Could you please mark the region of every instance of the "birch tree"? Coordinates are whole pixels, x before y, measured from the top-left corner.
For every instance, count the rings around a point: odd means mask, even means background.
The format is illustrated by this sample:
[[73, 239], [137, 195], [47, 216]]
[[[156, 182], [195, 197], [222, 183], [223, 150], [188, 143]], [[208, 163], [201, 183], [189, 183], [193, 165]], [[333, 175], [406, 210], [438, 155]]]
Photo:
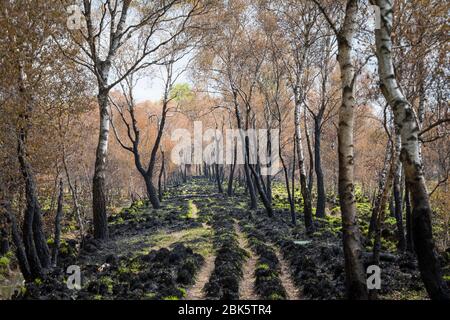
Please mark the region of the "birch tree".
[[349, 299], [367, 299], [368, 297], [364, 270], [361, 258], [362, 252], [360, 233], [357, 222], [354, 189], [354, 145], [353, 141], [354, 111], [356, 104], [355, 95], [354, 95], [356, 75], [354, 63], [352, 60], [352, 45], [357, 26], [358, 4], [358, 0], [349, 0], [345, 2], [345, 15], [339, 29], [323, 5], [316, 0], [314, 0], [329, 23], [337, 38], [338, 44], [338, 59], [341, 75], [342, 97], [341, 105], [339, 111], [338, 140], [339, 175], [339, 199], [341, 208], [343, 241], [345, 263], [346, 283], [347, 295]]
[[[88, 69], [95, 77], [97, 84], [96, 93], [100, 116], [99, 125], [99, 135], [96, 153], [95, 166], [92, 187], [92, 201], [94, 237], [98, 239], [108, 239], [105, 185], [109, 135], [110, 127], [109, 100], [109, 94], [112, 89], [130, 74], [159, 63], [164, 56], [161, 51], [182, 33], [193, 16], [203, 10], [203, 5], [198, 0], [186, 2], [182, 0], [155, 1], [138, 4], [134, 3], [130, 0], [119, 0], [115, 1], [107, 0], [100, 1], [82, 0], [82, 13], [86, 25], [72, 33], [72, 39], [80, 48], [84, 54], [79, 57], [68, 57]], [[127, 67], [120, 77], [112, 78], [112, 69], [122, 48], [130, 45], [134, 46], [135, 53], [130, 61], [127, 61]], [[173, 32], [168, 32], [169, 28]]]
[[312, 233], [314, 228], [313, 225], [311, 191], [308, 185], [305, 164], [301, 126], [302, 111], [303, 103], [309, 87], [306, 74], [308, 55], [311, 54], [310, 47], [316, 40], [317, 35], [316, 28], [316, 20], [318, 16], [317, 9], [312, 6], [305, 3], [298, 3], [290, 1], [286, 1], [281, 10], [279, 21], [280, 27], [287, 36], [288, 50], [288, 59], [285, 63], [289, 72], [288, 78], [294, 98], [295, 108], [294, 106], [295, 144], [296, 155], [300, 176], [300, 185], [303, 201], [305, 225], [308, 232]]
[[440, 265], [433, 241], [431, 219], [432, 211], [424, 176], [418, 135], [420, 131], [415, 113], [411, 105], [403, 93], [398, 83], [395, 72], [392, 55], [392, 34], [393, 9], [391, 0], [373, 0], [372, 3], [380, 8], [381, 19], [380, 29], [375, 30], [376, 48], [381, 92], [393, 110], [395, 123], [399, 130], [401, 138], [401, 145], [400, 158], [404, 169], [406, 182], [410, 193], [412, 204], [412, 226], [414, 246], [418, 259], [421, 275], [430, 298], [435, 299], [450, 299], [448, 289], [442, 278]]
[[148, 117], [156, 119], [157, 125], [157, 133], [150, 151], [150, 155], [147, 166], [143, 162], [141, 152], [141, 134], [136, 115], [136, 103], [133, 91], [136, 85], [138, 79], [135, 79], [135, 74], [131, 74], [125, 78], [124, 83], [120, 85], [122, 90], [122, 97], [123, 103], [117, 101], [113, 98], [110, 99], [114, 108], [117, 112], [122, 123], [125, 127], [127, 141], [126, 143], [117, 131], [111, 116], [111, 122], [114, 134], [121, 147], [133, 154], [135, 166], [143, 178], [145, 183], [148, 198], [154, 209], [160, 208], [160, 198], [153, 182], [157, 160], [157, 153], [160, 148], [169, 112], [177, 109], [170, 107], [171, 102], [175, 98], [172, 94], [172, 88], [177, 80], [185, 70], [179, 71], [174, 69], [175, 62], [185, 55], [178, 55], [172, 53], [169, 57], [163, 68], [165, 73], [164, 90], [162, 101], [162, 109], [160, 114], [152, 114]]

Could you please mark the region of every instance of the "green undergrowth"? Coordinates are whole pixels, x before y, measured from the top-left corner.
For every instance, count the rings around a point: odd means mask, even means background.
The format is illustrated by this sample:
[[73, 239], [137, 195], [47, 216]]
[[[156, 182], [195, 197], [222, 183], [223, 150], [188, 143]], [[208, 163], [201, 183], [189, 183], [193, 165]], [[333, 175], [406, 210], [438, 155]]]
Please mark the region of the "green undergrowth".
[[168, 233], [164, 231], [159, 232], [149, 237], [148, 241], [149, 245], [149, 249], [143, 251], [148, 252], [152, 248], [158, 248], [169, 247], [176, 243], [181, 243], [191, 248], [194, 252], [198, 253], [203, 256], [209, 256], [213, 251], [213, 246], [211, 240], [213, 236], [213, 232], [211, 229], [202, 227], [197, 227], [176, 232]]
[[185, 213], [181, 214], [181, 217], [187, 219], [197, 219], [198, 217], [198, 213], [199, 211], [196, 205], [193, 201], [194, 200], [189, 200], [188, 203], [187, 207], [187, 211]]

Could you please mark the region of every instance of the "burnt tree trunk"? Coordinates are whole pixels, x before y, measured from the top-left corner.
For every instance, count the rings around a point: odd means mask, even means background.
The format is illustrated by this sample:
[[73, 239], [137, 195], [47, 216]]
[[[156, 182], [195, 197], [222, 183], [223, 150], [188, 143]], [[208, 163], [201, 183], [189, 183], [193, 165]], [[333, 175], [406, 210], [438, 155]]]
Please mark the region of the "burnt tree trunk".
[[[244, 138], [246, 137], [241, 136], [241, 139], [244, 158], [244, 171], [246, 180], [247, 188], [250, 198], [250, 210], [254, 210], [257, 209], [257, 199], [255, 190], [251, 175], [250, 169], [250, 165], [248, 161], [248, 149], [247, 145], [248, 139]], [[241, 113], [239, 105], [237, 98], [237, 94], [234, 90], [233, 92], [235, 111], [234, 109], [237, 122], [237, 127], [240, 131], [243, 129], [242, 122]]]
[[379, 177], [378, 190], [377, 195], [373, 202], [372, 212], [368, 232], [368, 238], [371, 239], [374, 231], [377, 219], [378, 208], [383, 194], [387, 180], [388, 169], [390, 162], [392, 144], [389, 140], [386, 150], [384, 160], [383, 168], [381, 172]]
[[234, 147], [233, 162], [231, 166], [228, 180], [227, 193], [228, 196], [232, 196], [233, 194], [233, 184], [234, 174], [236, 166], [237, 150], [237, 144], [235, 144]]
[[10, 224], [11, 230], [11, 235], [12, 241], [15, 247], [15, 252], [20, 270], [24, 278], [28, 282], [32, 281], [37, 277], [32, 274], [30, 266], [28, 260], [25, 248], [21, 237], [16, 218], [14, 214], [11, 210], [10, 203], [5, 200], [1, 205], [5, 211]]
[[406, 228], [406, 250], [409, 252], [413, 253], [414, 251], [414, 247], [412, 233], [412, 218], [411, 207], [409, 191], [408, 187], [405, 182], [405, 193], [404, 198], [405, 208]]
[[314, 158], [311, 143], [310, 135], [307, 121], [306, 108], [304, 112], [305, 135], [308, 149], [309, 161], [308, 182], [307, 189], [308, 187], [309, 195], [310, 199], [314, 181], [314, 173], [313, 175], [314, 169]]
[[60, 246], [61, 230], [61, 221], [63, 213], [63, 191], [64, 193], [62, 180], [61, 178], [59, 185], [59, 193], [57, 205], [57, 209], [55, 217], [54, 226], [54, 245], [52, 249], [52, 264], [55, 268], [57, 264], [57, 259], [59, 251]]
[[[97, 147], [92, 188], [93, 204], [93, 216], [94, 238], [102, 240], [107, 239], [109, 235], [108, 231], [106, 205], [107, 198], [106, 197], [105, 181], [106, 169], [106, 163], [108, 147], [110, 120], [110, 116], [108, 110], [108, 91], [104, 89], [100, 89], [97, 98], [99, 106], [100, 118], [100, 125], [98, 143]], [[105, 82], [107, 81], [107, 75], [106, 77]]]
[[73, 184], [72, 181], [69, 171], [67, 163], [65, 149], [65, 145], [63, 141], [62, 150], [62, 159], [63, 165], [66, 175], [68, 185], [72, 196], [73, 208], [74, 211], [79, 225], [80, 239], [81, 243], [83, 243], [85, 234], [84, 227], [84, 223], [82, 215], [78, 201], [78, 195], [76, 185]]
[[284, 175], [286, 188], [288, 196], [289, 206], [290, 206], [291, 222], [294, 225], [296, 225], [296, 221], [295, 206], [293, 196], [291, 193], [290, 185], [289, 180], [289, 176], [286, 164], [285, 163], [284, 157], [282, 156], [281, 147], [279, 153], [280, 160], [282, 164]]
[[314, 124], [314, 154], [315, 170], [317, 181], [317, 193], [316, 212], [316, 216], [321, 218], [325, 217], [326, 195], [325, 193], [324, 178], [321, 161], [321, 132], [319, 120], [315, 119]]
[[[399, 158], [395, 159], [397, 161], [393, 184], [394, 211], [395, 215], [397, 230], [397, 236], [398, 242], [397, 247], [400, 252], [405, 251], [406, 247], [406, 242], [403, 225], [403, 216], [402, 195], [402, 191], [400, 186], [401, 184], [401, 174], [402, 170]], [[401, 141], [398, 145], [399, 149], [401, 146]]]
[[[372, 263], [379, 266], [380, 262], [381, 242], [382, 230], [385, 219], [385, 212], [387, 203], [389, 200], [393, 184], [394, 176], [397, 169], [398, 162], [400, 149], [399, 150], [400, 145], [396, 142], [392, 149], [392, 154], [390, 160], [390, 164], [389, 169], [384, 186], [381, 197], [378, 204], [375, 208], [376, 223], [375, 224], [375, 235], [373, 249], [373, 254]], [[373, 298], [376, 291], [371, 291], [372, 296]], [[398, 141], [398, 135], [394, 138]]]
[[258, 173], [252, 165], [247, 166], [250, 168], [252, 174], [254, 179], [254, 183], [256, 186], [258, 193], [263, 204], [269, 217], [273, 217], [273, 209], [271, 204], [260, 181], [260, 178]]
[[165, 170], [165, 156], [164, 151], [161, 150], [161, 154], [162, 162], [159, 174], [158, 181], [158, 191], [159, 201], [162, 201], [163, 197], [163, 188], [162, 183], [163, 177]]
[[40, 205], [37, 197], [35, 181], [31, 168], [26, 157], [26, 153], [24, 144], [25, 136], [23, 131], [19, 133], [18, 150], [18, 156], [21, 172], [25, 182], [26, 207], [25, 209], [23, 225], [23, 239], [31, 274], [34, 278], [42, 277], [46, 268], [50, 267], [50, 255], [42, 226]]
[[[301, 128], [300, 124], [301, 120], [301, 104], [300, 87], [297, 85], [294, 91], [295, 97], [294, 124], [295, 124], [295, 144], [296, 154], [293, 156], [297, 156], [298, 160], [298, 164], [300, 175], [300, 187], [303, 200], [305, 227], [308, 234], [312, 233], [314, 229], [313, 224], [312, 206], [311, 195], [311, 191], [308, 187], [305, 166], [305, 162], [302, 141]], [[295, 224], [295, 221], [292, 222]]]
[[5, 227], [2, 227], [0, 230], [0, 256], [2, 256], [8, 253], [9, 249], [9, 245], [8, 232], [7, 232]]

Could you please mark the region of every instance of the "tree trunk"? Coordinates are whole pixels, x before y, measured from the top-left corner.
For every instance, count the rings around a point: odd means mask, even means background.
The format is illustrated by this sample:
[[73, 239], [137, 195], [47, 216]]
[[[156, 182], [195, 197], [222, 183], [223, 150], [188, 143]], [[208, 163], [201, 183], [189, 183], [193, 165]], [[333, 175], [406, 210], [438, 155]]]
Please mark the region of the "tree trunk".
[[314, 168], [314, 158], [312, 149], [310, 136], [308, 128], [306, 112], [306, 109], [304, 113], [305, 134], [306, 139], [308, 148], [309, 160], [309, 169], [308, 180], [307, 189], [309, 192], [309, 196], [311, 200], [311, 192], [313, 187], [314, 179], [314, 174], [313, 176]]
[[254, 185], [252, 179], [250, 170], [250, 166], [247, 161], [245, 159], [244, 170], [247, 186], [247, 190], [250, 197], [250, 210], [256, 210], [257, 208], [257, 199]]
[[0, 256], [6, 255], [8, 253], [9, 249], [9, 242], [7, 228], [6, 230], [7, 222], [5, 221], [0, 221], [1, 226], [0, 229]]
[[165, 156], [164, 151], [161, 150], [161, 152], [162, 162], [158, 179], [158, 191], [159, 201], [162, 201], [163, 197], [163, 193], [162, 180], [165, 170]]
[[24, 145], [25, 137], [23, 130], [19, 133], [18, 150], [18, 156], [21, 172], [25, 182], [26, 205], [23, 224], [23, 240], [32, 278], [42, 277], [44, 273], [44, 270], [50, 266], [50, 256], [48, 248], [42, 228], [41, 215], [41, 211], [37, 196], [35, 183], [32, 171], [27, 159]]
[[401, 158], [405, 173], [405, 177], [412, 199], [412, 224], [414, 245], [418, 259], [421, 275], [428, 293], [431, 299], [450, 299], [448, 289], [442, 278], [441, 269], [434, 243], [432, 233], [431, 217], [432, 213], [427, 189], [422, 169], [422, 162], [420, 156], [420, 149], [418, 137], [419, 130], [413, 109], [401, 91], [395, 75], [392, 54], [392, 40], [391, 36], [393, 16], [392, 0], [376, 0], [372, 1], [380, 8], [381, 16], [381, 28], [375, 31], [379, 74], [381, 91], [394, 112], [394, 120], [400, 131], [402, 143]]
[[[272, 176], [273, 175], [269, 174], [266, 177], [265, 188], [268, 201], [272, 206]], [[272, 158], [272, 146], [271, 139], [272, 139], [271, 135], [270, 130], [267, 130], [267, 148], [269, 159], [273, 159]], [[270, 128], [270, 124], [268, 124], [266, 128]], [[272, 166], [272, 161], [270, 160], [270, 166]]]
[[307, 233], [311, 234], [313, 231], [313, 224], [312, 211], [311, 194], [308, 188], [307, 184], [307, 180], [305, 166], [304, 154], [303, 150], [301, 128], [300, 124], [301, 120], [301, 110], [300, 89], [298, 86], [295, 91], [295, 96], [296, 96], [294, 116], [295, 126], [295, 146], [297, 154], [299, 170], [300, 174], [300, 184], [303, 201], [304, 208], [304, 212], [305, 226]]
[[264, 190], [263, 187], [260, 182], [260, 178], [254, 167], [252, 165], [248, 165], [249, 169], [250, 169], [254, 179], [255, 184], [261, 200], [262, 201], [267, 213], [269, 217], [273, 217], [273, 209], [271, 204], [267, 197], [267, 195]]
[[0, 232], [0, 255], [5, 255], [9, 250], [9, 245], [8, 236], [6, 230], [2, 229]]
[[412, 218], [411, 207], [409, 191], [405, 180], [405, 194], [404, 198], [405, 206], [406, 228], [406, 247], [407, 251], [413, 253], [414, 251], [414, 247], [412, 233]]
[[27, 142], [27, 133], [31, 126], [29, 118], [33, 108], [33, 97], [28, 93], [24, 83], [25, 76], [21, 64], [19, 63], [20, 74], [19, 77], [19, 92], [24, 101], [25, 112], [19, 115], [21, 122], [17, 134], [17, 153], [20, 171], [24, 180], [25, 184], [26, 205], [23, 224], [23, 238], [25, 250], [27, 257], [30, 273], [33, 278], [42, 277], [46, 268], [50, 267], [50, 255], [42, 225], [42, 214], [37, 193], [37, 190], [32, 169], [27, 157], [26, 140]]
[[237, 150], [237, 144], [235, 144], [234, 147], [233, 163], [231, 166], [228, 180], [227, 193], [228, 196], [232, 196], [233, 194], [233, 184], [234, 174], [236, 166]]
[[216, 181], [219, 193], [223, 193], [223, 189], [221, 175], [220, 165], [217, 162], [215, 165], [216, 177]]
[[83, 218], [81, 214], [80, 207], [78, 201], [78, 196], [77, 191], [74, 185], [73, 185], [71, 177], [68, 169], [65, 151], [65, 146], [63, 142], [62, 151], [62, 159], [64, 168], [66, 175], [68, 185], [71, 192], [73, 204], [73, 209], [75, 212], [76, 217], [78, 221], [80, 232], [80, 239], [81, 243], [83, 243], [85, 234], [84, 229], [84, 223]]
[[[392, 187], [394, 178], [394, 175], [397, 170], [400, 149], [398, 143], [396, 143], [392, 149], [392, 153], [390, 161], [390, 165], [383, 191], [374, 215], [376, 216], [375, 232], [375, 236], [373, 248], [373, 254], [372, 263], [375, 265], [379, 265], [380, 261], [381, 244], [381, 240], [382, 230], [385, 219], [385, 212], [387, 203], [390, 197]], [[397, 136], [395, 138], [397, 142], [399, 140]], [[374, 293], [375, 291], [370, 292]]]
[[9, 202], [4, 202], [6, 203], [2, 203], [2, 206], [6, 212], [6, 214], [10, 223], [11, 229], [11, 237], [14, 244], [15, 248], [16, 255], [21, 273], [26, 281], [29, 282], [33, 281], [36, 277], [32, 274], [30, 266], [28, 260], [25, 248], [21, 238], [15, 215], [11, 212], [11, 208]]
[[[338, 147], [339, 159], [339, 193], [342, 218], [342, 225], [346, 280], [347, 295], [349, 299], [366, 299], [368, 298], [365, 274], [361, 258], [362, 252], [360, 237], [360, 233], [357, 222], [356, 214], [354, 190], [354, 147], [353, 136], [354, 108], [356, 104], [354, 93], [355, 70], [351, 60], [352, 43], [356, 27], [356, 21], [358, 9], [358, 0], [347, 0], [346, 13], [342, 28], [337, 36], [338, 40], [338, 60], [341, 74], [342, 96], [342, 103], [339, 112]], [[316, 167], [320, 166], [316, 161]]]
[[57, 210], [55, 218], [54, 227], [54, 245], [52, 251], [52, 264], [55, 268], [57, 264], [57, 259], [59, 251], [60, 244], [61, 228], [61, 221], [63, 213], [63, 183], [60, 179], [59, 193], [57, 206]]
[[281, 148], [280, 149], [279, 156], [283, 167], [286, 189], [288, 197], [288, 199], [290, 207], [291, 221], [293, 225], [296, 225], [296, 221], [295, 206], [293, 198], [293, 196], [291, 193], [290, 185], [289, 181], [289, 177], [286, 165], [284, 159], [282, 155]]
[[381, 200], [385, 187], [387, 181], [388, 169], [390, 162], [390, 158], [392, 154], [392, 144], [389, 140], [386, 150], [384, 159], [383, 168], [380, 174], [378, 186], [378, 192], [376, 197], [373, 202], [372, 212], [368, 232], [368, 238], [371, 239], [376, 225], [378, 209], [380, 205]]
[[[150, 203], [155, 204], [157, 203], [159, 209], [159, 202], [158, 193], [155, 187], [154, 186], [152, 177], [149, 175], [145, 175], [144, 178], [146, 186], [148, 199], [149, 199]], [[153, 208], [155, 208], [155, 205], [153, 205]]]
[[[400, 188], [401, 182], [401, 175], [402, 169], [399, 157], [396, 157], [396, 170], [394, 174], [393, 188], [394, 208], [397, 230], [397, 235], [398, 243], [397, 247], [400, 252], [405, 251], [406, 247], [406, 243], [403, 225], [403, 214], [402, 197], [401, 186]], [[396, 134], [396, 150], [400, 150], [401, 146], [401, 142], [399, 134]]]
[[321, 218], [325, 217], [325, 211], [326, 199], [324, 181], [324, 177], [322, 168], [321, 163], [321, 133], [319, 121], [315, 120], [314, 133], [315, 131], [314, 138], [314, 155], [315, 169], [317, 181], [317, 195], [316, 212], [316, 216]]
[[[257, 201], [256, 194], [251, 175], [250, 170], [250, 165], [248, 161], [248, 147], [247, 145], [248, 139], [247, 139], [241, 135], [241, 140], [243, 149], [244, 161], [244, 171], [247, 185], [247, 189], [250, 197], [250, 210], [257, 210]], [[240, 131], [243, 129], [240, 108], [237, 99], [237, 93], [233, 92], [234, 101], [235, 109], [235, 114], [237, 122], [237, 127]]]
[[97, 97], [100, 111], [100, 118], [99, 139], [96, 153], [95, 168], [93, 180], [93, 187], [92, 191], [93, 197], [93, 217], [94, 237], [99, 240], [108, 239], [108, 231], [106, 205], [105, 174], [106, 176], [106, 164], [108, 147], [110, 120], [110, 116], [108, 110], [108, 92], [104, 90], [101, 90]]

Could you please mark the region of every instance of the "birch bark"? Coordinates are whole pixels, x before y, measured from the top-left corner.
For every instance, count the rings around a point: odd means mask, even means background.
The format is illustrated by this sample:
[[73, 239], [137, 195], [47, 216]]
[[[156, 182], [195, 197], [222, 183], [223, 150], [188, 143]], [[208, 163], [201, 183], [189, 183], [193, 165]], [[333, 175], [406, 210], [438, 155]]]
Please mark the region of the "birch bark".
[[413, 239], [422, 278], [430, 298], [435, 299], [450, 299], [448, 289], [442, 278], [441, 270], [432, 235], [431, 215], [432, 213], [427, 189], [423, 172], [418, 135], [419, 129], [414, 111], [401, 90], [395, 75], [392, 54], [392, 39], [391, 35], [393, 16], [392, 0], [373, 0], [372, 3], [380, 8], [380, 29], [375, 30], [377, 56], [381, 90], [387, 101], [393, 110], [395, 123], [399, 129], [402, 140], [400, 158], [404, 169], [406, 182], [409, 190], [412, 202], [412, 223]]

